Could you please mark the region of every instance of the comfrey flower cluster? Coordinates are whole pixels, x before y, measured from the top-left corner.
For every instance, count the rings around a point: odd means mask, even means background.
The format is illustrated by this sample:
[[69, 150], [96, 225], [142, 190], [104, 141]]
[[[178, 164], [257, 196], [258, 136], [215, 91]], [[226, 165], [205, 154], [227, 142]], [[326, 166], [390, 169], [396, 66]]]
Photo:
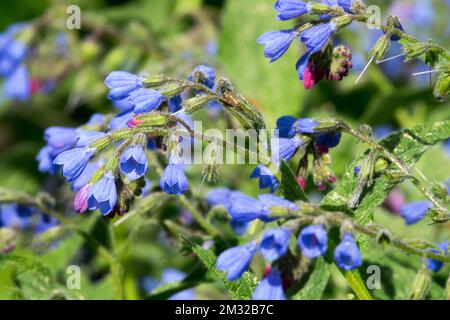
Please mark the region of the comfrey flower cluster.
[[[282, 226], [277, 228], [266, 229], [259, 240], [254, 240], [248, 243], [225, 250], [217, 259], [217, 268], [225, 272], [228, 280], [233, 281], [240, 278], [249, 267], [255, 254], [259, 252], [267, 263], [272, 264], [265, 276], [254, 292], [253, 299], [272, 300], [285, 299], [285, 292], [289, 286], [288, 276], [282, 273], [276, 263], [288, 253], [290, 240], [296, 234], [294, 230]], [[241, 193], [221, 188], [210, 192], [208, 196], [209, 202], [214, 205], [220, 205], [227, 209], [233, 221], [247, 224], [258, 219], [264, 222], [271, 222], [287, 215], [298, 213], [300, 209], [294, 203], [270, 194], [260, 195], [257, 200]], [[328, 251], [328, 232], [323, 224], [313, 224], [302, 229], [297, 238], [297, 246], [303, 256], [313, 259], [323, 256]], [[344, 231], [340, 244], [334, 249], [334, 258], [338, 266], [344, 270], [353, 270], [362, 265], [362, 257], [352, 232]]]
[[290, 0], [278, 0], [275, 5], [279, 20], [289, 20], [298, 18], [304, 15], [318, 16], [317, 22], [302, 24], [291, 29], [268, 32], [262, 35], [256, 42], [265, 46], [264, 54], [272, 63], [283, 56], [290, 46], [294, 39], [298, 38], [306, 45], [306, 51], [296, 63], [296, 67], [299, 79], [303, 80], [305, 89], [311, 88], [318, 82], [323, 79], [339, 81], [345, 77], [353, 66], [351, 53], [349, 48], [341, 45], [333, 47], [331, 40], [334, 34], [350, 24], [353, 20], [344, 13], [355, 13], [365, 9], [362, 1], [350, 1], [326, 0], [321, 3]]
[[[140, 195], [145, 184], [145, 176], [149, 167], [146, 152], [161, 152], [167, 154], [168, 162], [160, 181], [160, 188], [168, 194], [181, 195], [187, 191], [188, 185], [183, 160], [183, 146], [190, 149], [191, 139], [170, 133], [179, 130], [188, 131], [184, 128], [193, 122], [185, 111], [198, 108], [199, 103], [203, 107], [211, 103], [213, 98], [201, 94], [194, 98], [183, 101], [183, 92], [188, 86], [182, 81], [171, 83], [163, 76], [144, 77], [123, 71], [113, 71], [105, 80], [106, 86], [110, 89], [108, 97], [121, 112], [113, 118], [101, 115], [94, 115], [87, 124], [78, 128], [49, 127], [45, 132], [44, 137], [48, 144], [37, 155], [40, 171], [54, 173], [61, 167], [63, 176], [72, 184], [72, 190], [77, 192], [74, 204], [75, 210], [80, 213], [97, 209], [104, 215], [113, 216], [127, 212], [134, 197]], [[205, 66], [198, 66], [189, 77], [193, 84], [211, 89], [215, 87], [215, 73], [213, 69]], [[119, 144], [115, 154], [104, 153], [110, 146]], [[164, 140], [158, 138], [165, 135]], [[191, 101], [196, 98], [198, 103]]]
[[[300, 119], [290, 116], [283, 116], [277, 120], [277, 135], [273, 138], [272, 147], [277, 150], [272, 156], [272, 164], [279, 165], [281, 161], [290, 161], [297, 153], [301, 153], [301, 157], [299, 160], [297, 174], [297, 180], [300, 186], [305, 189], [308, 176], [308, 171], [309, 163], [308, 156], [313, 155], [312, 170], [313, 181], [320, 191], [325, 191], [328, 183], [336, 183], [336, 178], [330, 167], [332, 162], [329, 149], [337, 146], [340, 142], [341, 134], [338, 130], [336, 122], [331, 120], [306, 118]], [[273, 193], [278, 189], [280, 182], [278, 177], [267, 166], [259, 165], [254, 169], [250, 178], [259, 179], [259, 187], [262, 189], [268, 189]]]

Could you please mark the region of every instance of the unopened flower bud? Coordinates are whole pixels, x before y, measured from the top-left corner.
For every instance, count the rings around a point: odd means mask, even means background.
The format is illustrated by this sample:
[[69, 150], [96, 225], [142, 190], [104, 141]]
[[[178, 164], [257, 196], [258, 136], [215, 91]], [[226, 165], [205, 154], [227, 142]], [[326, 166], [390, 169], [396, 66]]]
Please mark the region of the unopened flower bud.
[[150, 88], [153, 87], [157, 87], [163, 85], [167, 82], [167, 77], [163, 75], [152, 75], [145, 77], [145, 78], [142, 82], [142, 84], [146, 87]]
[[329, 81], [330, 80], [339, 81], [343, 79], [343, 77], [347, 76], [350, 70], [353, 66], [352, 61], [352, 55], [349, 48], [346, 46], [341, 45], [334, 48], [332, 56], [332, 59], [329, 72], [327, 77]]
[[450, 94], [450, 73], [446, 72], [443, 72], [439, 77], [437, 81], [433, 92], [435, 97], [439, 100], [443, 102], [447, 102], [449, 94]]
[[190, 114], [194, 113], [203, 108], [210, 102], [214, 99], [214, 97], [207, 95], [198, 95], [183, 102], [183, 107], [184, 111], [188, 114]]
[[386, 53], [389, 48], [390, 42], [390, 35], [386, 34], [381, 37], [380, 37], [371, 50], [369, 54], [369, 58], [374, 59], [378, 62], [382, 60]]

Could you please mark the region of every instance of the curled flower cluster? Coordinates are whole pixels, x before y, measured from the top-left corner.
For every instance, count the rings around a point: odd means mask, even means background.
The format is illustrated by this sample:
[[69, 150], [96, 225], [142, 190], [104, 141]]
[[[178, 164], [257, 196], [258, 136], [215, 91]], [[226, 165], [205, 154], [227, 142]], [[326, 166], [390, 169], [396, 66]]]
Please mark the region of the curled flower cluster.
[[[233, 281], [240, 278], [249, 267], [254, 256], [258, 251], [263, 256], [265, 261], [272, 264], [270, 271], [255, 290], [253, 299], [285, 299], [284, 292], [289, 288], [283, 285], [283, 274], [276, 265], [289, 251], [289, 241], [296, 231], [282, 226], [277, 228], [266, 229], [259, 240], [254, 240], [248, 243], [225, 250], [217, 259], [217, 268], [227, 273], [228, 280]], [[257, 219], [266, 222], [270, 222], [290, 214], [298, 213], [300, 209], [293, 203], [273, 195], [260, 195], [258, 200], [240, 193], [221, 188], [210, 192], [208, 198], [209, 202], [214, 205], [220, 205], [227, 209], [232, 221], [248, 223]], [[328, 251], [328, 238], [326, 228], [321, 224], [313, 224], [302, 229], [297, 238], [297, 245], [302, 255], [310, 259], [320, 258]], [[352, 233], [345, 231], [340, 242], [334, 250], [334, 258], [338, 266], [344, 270], [352, 270], [361, 266], [362, 262], [361, 254]]]
[[[313, 157], [313, 163], [312, 170], [314, 182], [320, 191], [325, 191], [327, 183], [336, 183], [336, 178], [330, 167], [331, 165], [331, 158], [329, 154], [329, 149], [335, 147], [340, 143], [341, 135], [335, 122], [322, 119], [314, 119], [308, 118], [300, 119], [290, 116], [283, 116], [277, 120], [277, 133], [272, 144], [272, 147], [276, 146], [277, 152], [273, 153], [272, 158], [272, 163], [279, 165], [281, 161], [290, 161], [300, 150], [304, 151], [298, 165], [297, 176], [297, 180], [301, 187], [305, 190], [308, 172], [308, 157], [311, 153]], [[251, 174], [251, 178], [258, 179], [260, 189], [269, 189], [273, 194], [278, 188], [280, 183], [278, 177], [273, 173], [271, 169], [263, 165], [258, 165]]]
[[[106, 77], [105, 84], [110, 89], [108, 97], [121, 112], [115, 117], [94, 115], [87, 124], [78, 128], [49, 127], [43, 135], [48, 144], [37, 155], [40, 171], [54, 173], [61, 167], [63, 176], [72, 184], [72, 190], [77, 192], [74, 204], [75, 210], [80, 213], [85, 211], [98, 209], [102, 214], [112, 217], [116, 214], [122, 215], [129, 210], [130, 203], [135, 196], [139, 196], [146, 183], [145, 178], [149, 165], [146, 152], [167, 152], [168, 162], [160, 181], [160, 187], [165, 193], [179, 195], [185, 193], [188, 187], [182, 155], [183, 143], [190, 147], [191, 139], [167, 133], [167, 140], [158, 140], [160, 130], [173, 129], [186, 130], [185, 126], [190, 126], [192, 121], [183, 106], [188, 105], [189, 99], [184, 103], [182, 93], [188, 87], [182, 82], [168, 83], [163, 76], [144, 77], [123, 71], [114, 71]], [[215, 87], [215, 70], [205, 66], [198, 66], [189, 77], [193, 84], [211, 89]], [[103, 152], [116, 142], [120, 144], [113, 156]], [[205, 104], [211, 103], [213, 98], [199, 94]]]
[[296, 63], [296, 67], [299, 79], [303, 80], [305, 89], [310, 89], [322, 79], [340, 81], [347, 75], [352, 66], [352, 56], [348, 47], [342, 46], [333, 47], [331, 40], [334, 34], [350, 24], [352, 20], [345, 13], [353, 14], [362, 10], [363, 4], [359, 1], [334, 1], [326, 0], [321, 3], [286, 0], [278, 0], [275, 5], [279, 20], [288, 20], [298, 18], [306, 14], [319, 17], [317, 23], [300, 25], [292, 29], [267, 32], [256, 41], [265, 46], [264, 55], [273, 62], [279, 59], [288, 49], [295, 38], [299, 37], [306, 47], [306, 51]]

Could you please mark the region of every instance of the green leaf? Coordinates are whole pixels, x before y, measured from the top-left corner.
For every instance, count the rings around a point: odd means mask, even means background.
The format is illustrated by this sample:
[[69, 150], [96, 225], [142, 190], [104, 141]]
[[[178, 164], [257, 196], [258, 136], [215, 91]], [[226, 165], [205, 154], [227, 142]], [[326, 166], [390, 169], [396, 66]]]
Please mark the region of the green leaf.
[[[407, 129], [394, 133], [379, 143], [395, 156], [402, 160], [408, 166], [413, 166], [429, 148], [437, 143], [450, 137], [450, 121], [445, 121], [421, 125], [411, 129]], [[398, 181], [391, 179], [383, 173], [382, 175], [376, 176], [370, 189], [363, 194], [359, 206], [355, 212], [355, 216], [358, 222], [365, 224], [373, 221], [374, 211], [379, 206], [398, 183]], [[347, 169], [342, 177], [340, 182], [333, 191], [329, 192], [320, 204], [324, 209], [332, 211], [348, 211], [349, 209], [347, 204], [357, 184], [357, 177], [354, 173], [354, 169], [366, 155], [364, 154], [354, 161]]]
[[[290, 49], [281, 59], [271, 65], [263, 53], [264, 47], [255, 41], [264, 33], [273, 30], [290, 28], [285, 23], [277, 22], [272, 1], [248, 0], [228, 0], [226, 4], [222, 20], [222, 31], [220, 36], [219, 57], [224, 66], [225, 72], [232, 79], [239, 92], [244, 92], [248, 100], [258, 99], [258, 102], [252, 101], [259, 105], [268, 125], [274, 124], [277, 118], [284, 114], [300, 114], [302, 101], [303, 90], [297, 76], [295, 65], [301, 54], [296, 46], [295, 40]], [[242, 27], [245, 22], [245, 28]]]
[[322, 257], [317, 259], [315, 264], [314, 269], [311, 273], [306, 283], [301, 290], [292, 297], [293, 300], [317, 300], [321, 299], [331, 274], [331, 264], [325, 261], [326, 260]]
[[281, 191], [285, 199], [292, 201], [302, 200], [304, 201], [308, 201], [307, 197], [303, 190], [297, 181], [294, 173], [287, 163], [283, 159], [280, 166], [280, 170], [282, 175], [281, 187]]
[[245, 272], [240, 279], [233, 281], [227, 280], [225, 273], [217, 269], [215, 265], [216, 261], [216, 256], [211, 250], [207, 250], [189, 240], [185, 238], [181, 237], [182, 241], [184, 241], [199, 258], [202, 263], [208, 270], [213, 278], [222, 280], [231, 297], [236, 300], [246, 300], [251, 299], [253, 291], [258, 281], [256, 276], [249, 271]]

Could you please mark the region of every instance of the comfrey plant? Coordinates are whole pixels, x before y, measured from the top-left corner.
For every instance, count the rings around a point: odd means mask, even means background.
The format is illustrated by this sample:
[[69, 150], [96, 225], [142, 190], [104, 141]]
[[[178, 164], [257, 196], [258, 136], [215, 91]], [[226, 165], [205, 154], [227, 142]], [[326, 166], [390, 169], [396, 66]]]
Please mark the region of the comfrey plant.
[[[364, 266], [379, 258], [381, 250], [388, 246], [404, 253], [405, 257], [423, 262], [410, 289], [411, 299], [423, 299], [432, 293], [433, 274], [440, 272], [450, 260], [448, 237], [436, 244], [420, 239], [403, 239], [377, 221], [375, 211], [401, 183], [422, 196], [419, 201], [399, 204], [397, 212], [407, 226], [421, 223], [444, 224], [450, 221], [450, 199], [448, 186], [439, 181], [430, 182], [416, 167], [417, 162], [429, 148], [450, 138], [450, 121], [441, 121], [394, 132], [373, 133], [367, 124], [354, 128], [344, 121], [332, 118], [301, 118], [281, 114], [275, 123], [267, 124], [260, 109], [239, 94], [228, 79], [217, 77], [214, 68], [200, 64], [184, 77], [174, 77], [163, 74], [133, 73], [119, 69], [108, 74], [104, 82], [109, 91], [107, 97], [117, 110], [117, 114], [94, 114], [86, 124], [77, 128], [49, 127], [44, 132], [45, 145], [36, 157], [40, 171], [54, 175], [61, 173], [71, 187], [73, 204], [68, 212], [84, 213], [97, 210], [105, 218], [112, 244], [110, 248], [59, 212], [64, 205], [44, 194], [33, 197], [0, 189], [0, 202], [5, 203], [0, 210], [0, 226], [11, 229], [35, 228], [39, 239], [53, 242], [68, 230], [77, 232], [103, 256], [109, 265], [116, 298], [124, 298], [122, 261], [133, 238], [148, 221], [142, 218], [122, 248], [116, 249], [113, 226], [120, 226], [126, 219], [153, 214], [162, 206], [177, 202], [183, 209], [181, 217], [165, 216], [158, 220], [170, 238], [181, 240], [183, 252], [193, 252], [209, 272], [208, 277], [222, 280], [230, 296], [236, 299], [273, 300], [322, 298], [334, 264], [342, 274], [358, 299], [373, 299], [363, 279]], [[434, 68], [439, 75], [434, 92], [438, 99], [447, 100], [450, 80], [449, 52], [431, 41], [423, 43], [408, 35], [397, 17], [389, 16], [385, 25], [373, 24], [362, 1], [322, 1], [278, 0], [274, 7], [280, 21], [297, 19], [298, 24], [293, 28], [265, 33], [256, 41], [265, 46], [263, 54], [273, 62], [281, 58], [296, 38], [306, 45], [306, 50], [296, 64], [298, 76], [307, 90], [323, 79], [341, 81], [352, 69], [352, 54], [348, 46], [332, 44], [338, 33], [354, 22], [366, 23], [381, 29], [384, 33], [369, 54], [369, 62], [382, 60], [391, 41], [402, 43], [406, 60], [421, 59]], [[229, 153], [256, 160], [248, 177], [238, 174], [240, 182], [247, 179], [258, 187], [250, 196], [237, 188], [217, 187], [202, 193], [203, 182], [217, 183], [224, 153]], [[194, 298], [196, 294], [189, 289], [197, 279], [170, 269], [163, 273], [161, 283], [146, 277], [141, 285], [151, 298]], [[238, 144], [238, 134], [230, 140], [198, 130], [193, 119], [204, 110], [221, 109], [229, 127], [239, 124], [247, 136]], [[368, 148], [348, 165], [343, 175], [335, 175], [330, 150], [341, 148], [343, 138]], [[202, 163], [201, 183], [194, 185], [191, 167]], [[39, 217], [37, 225], [29, 225], [30, 217]], [[446, 296], [450, 295], [450, 280], [447, 281]], [[199, 149], [202, 161], [195, 161]], [[5, 246], [5, 252], [13, 250], [13, 246]], [[268, 125], [275, 127], [273, 132], [267, 131]], [[228, 176], [219, 180], [225, 184]]]

